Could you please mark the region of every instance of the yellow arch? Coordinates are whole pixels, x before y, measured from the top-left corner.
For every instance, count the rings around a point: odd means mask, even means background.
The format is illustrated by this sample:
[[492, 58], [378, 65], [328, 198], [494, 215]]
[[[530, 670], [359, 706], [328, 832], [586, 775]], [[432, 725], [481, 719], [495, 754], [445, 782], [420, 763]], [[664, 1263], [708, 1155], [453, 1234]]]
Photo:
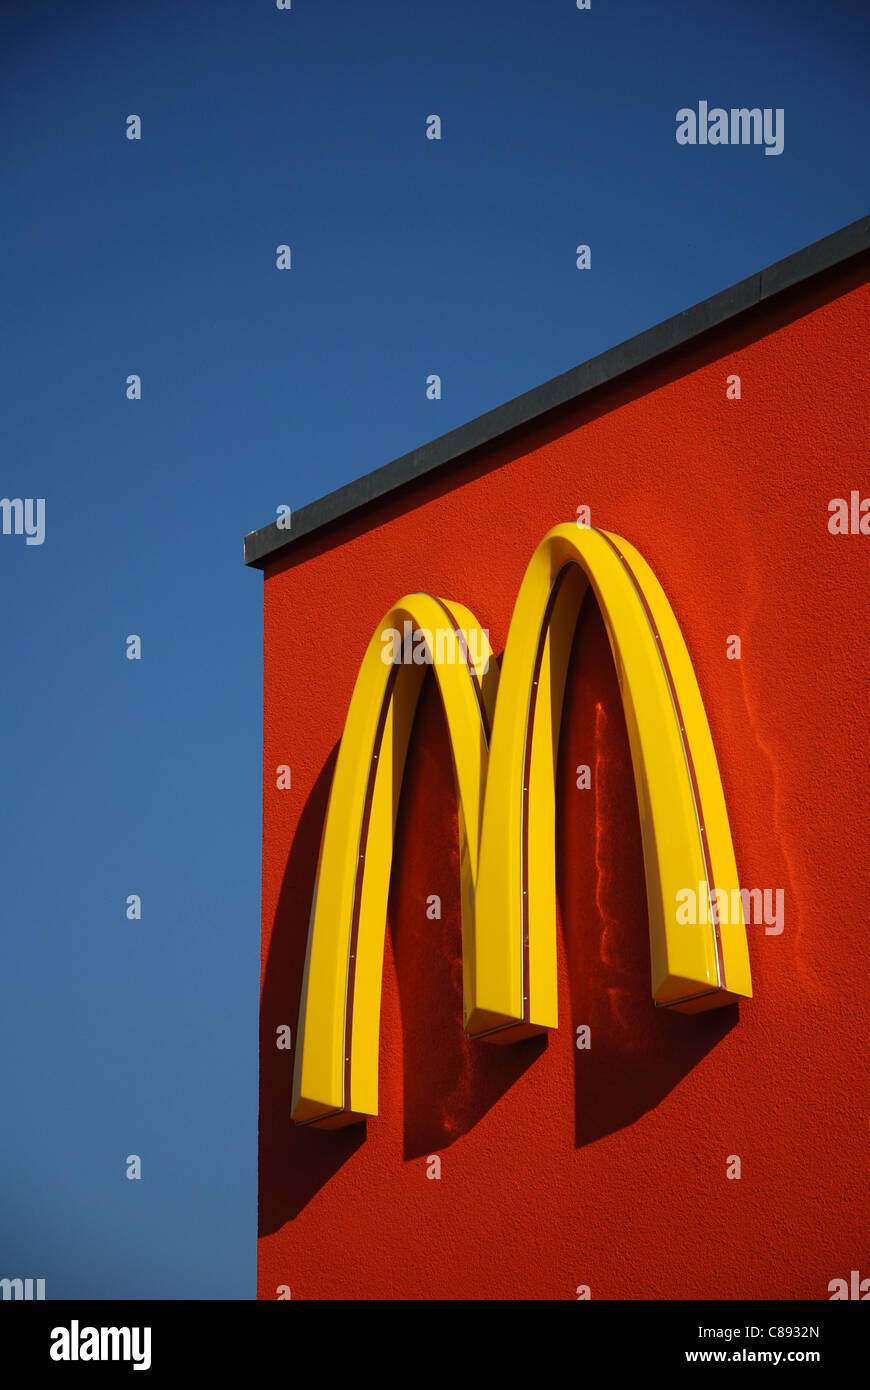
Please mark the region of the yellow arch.
[[563, 692], [577, 615], [591, 583], [607, 629], [625, 710], [640, 812], [649, 915], [653, 1000], [687, 1013], [752, 996], [744, 923], [683, 925], [676, 922], [677, 894], [686, 889], [731, 890], [739, 887], [721, 781], [701, 696], [677, 621], [657, 580], [635, 548], [612, 534], [571, 524], [554, 527], [537, 548], [521, 581], [500, 673], [482, 630], [467, 608], [422, 594], [406, 596], [386, 616], [365, 652], [351, 700], [332, 783], [313, 898], [298, 1035], [292, 1110], [294, 1121], [331, 1128], [376, 1114], [381, 975], [395, 818], [410, 733], [426, 664], [385, 663], [385, 631], [462, 631], [451, 660], [438, 660], [433, 640], [420, 639], [435, 669], [453, 752], [460, 827], [464, 1015], [468, 1036], [507, 1043], [556, 1026], [555, 778]]

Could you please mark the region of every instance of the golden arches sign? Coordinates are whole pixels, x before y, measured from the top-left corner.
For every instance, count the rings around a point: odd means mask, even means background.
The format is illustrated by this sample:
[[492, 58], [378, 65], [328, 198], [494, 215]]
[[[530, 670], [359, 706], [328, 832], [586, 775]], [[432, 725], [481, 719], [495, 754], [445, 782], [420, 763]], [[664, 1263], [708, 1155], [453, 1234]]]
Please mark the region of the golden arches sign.
[[464, 1016], [467, 1036], [506, 1044], [557, 1026], [555, 830], [556, 758], [567, 664], [580, 606], [590, 584], [605, 622], [623, 700], [639, 806], [648, 904], [653, 998], [656, 1005], [691, 1013], [752, 996], [744, 921], [677, 923], [678, 893], [702, 884], [711, 892], [739, 890], [726, 806], [708, 723], [688, 652], [668, 600], [648, 565], [629, 543], [607, 532], [566, 523], [551, 530], [534, 552], [519, 589], [500, 672], [483, 631], [467, 608], [422, 593], [405, 596], [387, 615], [366, 649], [350, 703], [330, 791], [311, 912], [293, 1089], [292, 1116], [297, 1123], [334, 1127], [377, 1115], [380, 1010], [384, 939], [395, 824], [407, 748], [426, 665], [384, 662], [384, 633], [410, 622], [416, 631], [454, 630], [459, 658], [447, 661], [430, 651], [453, 752], [460, 836]]

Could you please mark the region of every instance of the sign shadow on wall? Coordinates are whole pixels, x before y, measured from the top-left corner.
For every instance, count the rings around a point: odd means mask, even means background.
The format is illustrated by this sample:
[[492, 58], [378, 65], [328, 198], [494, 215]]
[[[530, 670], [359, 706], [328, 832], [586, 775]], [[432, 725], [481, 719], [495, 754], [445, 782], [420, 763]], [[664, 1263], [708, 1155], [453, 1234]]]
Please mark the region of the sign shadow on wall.
[[[557, 788], [556, 863], [564, 961], [560, 982], [567, 976], [567, 999], [561, 989], [559, 1034], [574, 1050], [575, 1104], [575, 1143], [578, 1148], [626, 1127], [653, 1109], [739, 1021], [737, 1004], [691, 1015], [654, 1007], [651, 997], [649, 934], [640, 822], [628, 738], [616, 673], [602, 616], [591, 595], [587, 595], [579, 616], [565, 690]], [[580, 767], [589, 767], [589, 787], [578, 788]]]
[[[259, 1236], [271, 1234], [296, 1216], [365, 1141], [365, 1126], [360, 1124], [333, 1131], [296, 1127], [291, 1120], [291, 1090], [309, 919], [322, 828], [338, 745], [334, 747], [307, 799], [290, 848], [274, 919], [263, 982], [260, 1012], [259, 1177]], [[294, 1050], [279, 1049], [275, 1043], [280, 1025], [290, 1025]]]
[[421, 692], [400, 801], [390, 898], [389, 922], [401, 1021], [404, 1130], [404, 1159], [408, 1161], [439, 1152], [469, 1131], [535, 1062], [548, 1045], [543, 1034], [506, 1047], [467, 1039], [463, 1026], [460, 871], [457, 805], [450, 740], [435, 681], [430, 671]]

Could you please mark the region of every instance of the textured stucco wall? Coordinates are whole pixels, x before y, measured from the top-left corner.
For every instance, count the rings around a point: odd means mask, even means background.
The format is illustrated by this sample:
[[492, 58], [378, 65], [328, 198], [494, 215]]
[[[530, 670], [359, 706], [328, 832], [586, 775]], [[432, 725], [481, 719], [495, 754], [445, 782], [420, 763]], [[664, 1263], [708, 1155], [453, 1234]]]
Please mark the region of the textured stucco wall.
[[[395, 501], [271, 564], [266, 571], [260, 1297], [289, 1284], [294, 1298], [567, 1298], [584, 1283], [596, 1298], [827, 1297], [828, 1281], [857, 1268], [870, 1277], [866, 1164], [868, 897], [867, 705], [870, 537], [829, 534], [828, 500], [870, 487], [867, 465], [868, 270], [854, 264], [552, 423], [488, 451]], [[336, 1133], [294, 1130], [288, 1119], [293, 1056], [274, 1047], [277, 1024], [296, 1025], [312, 884], [333, 756], [362, 651], [386, 608], [406, 590], [423, 589], [469, 605], [501, 651], [522, 571], [540, 537], [586, 503], [596, 524], [623, 534], [644, 553], [668, 593], [694, 662], [720, 761], [742, 884], [785, 891], [785, 930], [780, 937], [749, 927], [755, 998], [746, 1006], [688, 1018], [654, 1010], [650, 1000], [647, 928], [637, 807], [617, 686], [601, 619], [588, 605], [581, 618], [563, 721], [559, 792], [560, 1028], [548, 1038], [501, 1049], [467, 1042], [462, 1032], [456, 820], [450, 756], [436, 693], [426, 686], [408, 766], [393, 875], [384, 986], [380, 1118]], [[571, 772], [580, 762], [594, 765], [593, 791], [577, 791]], [[574, 1048], [577, 1024], [592, 1025], [592, 1051]], [[275, 767], [292, 765], [292, 791], [275, 789]], [[442, 921], [426, 920], [426, 896], [442, 895]], [[742, 376], [742, 400], [726, 400], [725, 376]], [[727, 1156], [741, 1156], [742, 1180], [726, 1180]], [[726, 637], [741, 637], [742, 660], [726, 660]], [[428, 1154], [442, 1158], [441, 1181], [426, 1179]]]

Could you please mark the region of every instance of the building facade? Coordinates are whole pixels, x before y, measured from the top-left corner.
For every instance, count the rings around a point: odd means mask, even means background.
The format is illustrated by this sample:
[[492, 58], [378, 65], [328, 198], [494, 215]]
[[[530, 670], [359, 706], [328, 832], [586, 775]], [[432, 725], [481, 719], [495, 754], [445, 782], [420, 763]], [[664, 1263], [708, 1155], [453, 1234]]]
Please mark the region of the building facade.
[[[264, 571], [264, 704], [259, 1297], [325, 1299], [820, 1298], [867, 1259], [866, 1058], [870, 812], [866, 790], [870, 512], [867, 435], [870, 220], [865, 219], [434, 443], [246, 538], [246, 562]], [[381, 728], [389, 748], [408, 735], [407, 764], [394, 764], [395, 847], [373, 835], [366, 868], [389, 894], [379, 1026], [373, 979], [347, 973], [359, 1010], [374, 1009], [376, 1118], [319, 1128], [335, 1107], [302, 1105], [300, 1013], [318, 858], [341, 735], [367, 648], [402, 595], [433, 595], [456, 617], [471, 613], [500, 659], [525, 572], [542, 539], [560, 523], [624, 539], [656, 575], [684, 640], [713, 741], [741, 889], [752, 986], [695, 1013], [655, 1006], [656, 946], [650, 883], [654, 836], [638, 768], [636, 723], [653, 694], [612, 649], [614, 618], [594, 581], [580, 607], [567, 664], [554, 782], [557, 1028], [520, 1031], [508, 1047], [466, 1035], [470, 969], [462, 938], [471, 836], [457, 815], [457, 756], [436, 674], [426, 667], [412, 729]], [[324, 1052], [311, 1024], [308, 1040], [312, 1075]]]

